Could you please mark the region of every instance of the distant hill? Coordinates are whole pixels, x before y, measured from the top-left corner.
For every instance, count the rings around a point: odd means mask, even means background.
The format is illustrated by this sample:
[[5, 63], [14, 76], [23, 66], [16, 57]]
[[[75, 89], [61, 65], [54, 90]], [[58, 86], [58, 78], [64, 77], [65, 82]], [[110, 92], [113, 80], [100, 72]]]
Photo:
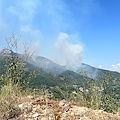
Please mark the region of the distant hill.
[[57, 64], [46, 58], [39, 56], [33, 56], [32, 59], [29, 59], [28, 62], [33, 65], [37, 67], [42, 68], [46, 71], [50, 73], [56, 74], [57, 75], [61, 73], [66, 70], [66, 68]]
[[[80, 67], [75, 71], [74, 72], [69, 70], [68, 71], [64, 65], [64, 67], [59, 65], [48, 59], [44, 57], [38, 56], [33, 56], [33, 57], [28, 59], [28, 61], [24, 61], [26, 63], [25, 68], [28, 70], [25, 72], [29, 72], [35, 69], [36, 69], [40, 70], [42, 67], [43, 71], [32, 80], [30, 82], [30, 86], [33, 88], [39, 88], [43, 85], [44, 85], [48, 88], [54, 92], [57, 89], [53, 88], [55, 89], [51, 88], [54, 87], [58, 86], [62, 89], [64, 89], [65, 85], [65, 84], [69, 87], [66, 89], [69, 89], [71, 91], [75, 90], [75, 86], [79, 87], [83, 87], [85, 83], [85, 79], [84, 75], [86, 71], [87, 73], [87, 77], [92, 80], [93, 79], [99, 80], [100, 77], [104, 74], [106, 74], [112, 82], [115, 79], [120, 78], [120, 73], [116, 72], [112, 72], [107, 70], [99, 69], [83, 63], [81, 63]], [[13, 53], [11, 54], [19, 55], [21, 56], [23, 60], [25, 60], [25, 56], [23, 55], [18, 54], [11, 51], [7, 49], [4, 49], [0, 51], [0, 74], [2, 74], [2, 66], [3, 62], [6, 57], [10, 57], [11, 52]], [[111, 84], [111, 85], [115, 87], [115, 90], [116, 92], [119, 96], [120, 98], [120, 82], [118, 81]], [[83, 74], [80, 74], [80, 72], [83, 72]], [[103, 80], [106, 76], [102, 78]]]

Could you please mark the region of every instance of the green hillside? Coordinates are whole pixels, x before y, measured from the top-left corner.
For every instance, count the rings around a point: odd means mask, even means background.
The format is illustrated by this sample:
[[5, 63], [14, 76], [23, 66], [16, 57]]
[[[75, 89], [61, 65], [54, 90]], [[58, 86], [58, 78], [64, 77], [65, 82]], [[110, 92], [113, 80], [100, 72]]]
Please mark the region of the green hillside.
[[[25, 61], [24, 57], [21, 57], [20, 62], [21, 60], [24, 65], [24, 72], [22, 80], [24, 79], [28, 80], [25, 78], [33, 71], [35, 71], [31, 74], [35, 77], [30, 77], [28, 87], [33, 91], [34, 91], [39, 94], [42, 90], [45, 95], [47, 90], [47, 94], [51, 94], [50, 99], [65, 99], [74, 101], [83, 104], [84, 102], [84, 106], [86, 106], [95, 109], [100, 109], [104, 107], [105, 111], [111, 112], [115, 112], [113, 110], [117, 111], [120, 106], [120, 73], [116, 72], [112, 72], [107, 70], [98, 69], [97, 71], [99, 71], [97, 77], [95, 78], [89, 77], [84, 71], [79, 73], [68, 70], [66, 70], [59, 74], [58, 75], [53, 72], [47, 71], [43, 68], [37, 67], [32, 64], [30, 64], [30, 62]], [[0, 72], [1, 76], [4, 73], [2, 68], [3, 64], [8, 64], [4, 62], [7, 57], [9, 60], [10, 56], [9, 51], [5, 52], [7, 53], [3, 54], [0, 53]], [[13, 61], [15, 59], [18, 57], [16, 56], [21, 56], [21, 55], [13, 53], [15, 57], [16, 58], [13, 57]], [[95, 72], [97, 68], [92, 67], [91, 69]], [[20, 84], [22, 85], [27, 84], [28, 81], [24, 81], [25, 82]], [[0, 80], [0, 87], [2, 87], [2, 82]], [[14, 69], [13, 67], [14, 71], [19, 73], [21, 71], [15, 71], [15, 67]], [[20, 67], [22, 66], [17, 65]], [[15, 72], [14, 75], [16, 74]], [[18, 76], [13, 76], [16, 77]]]

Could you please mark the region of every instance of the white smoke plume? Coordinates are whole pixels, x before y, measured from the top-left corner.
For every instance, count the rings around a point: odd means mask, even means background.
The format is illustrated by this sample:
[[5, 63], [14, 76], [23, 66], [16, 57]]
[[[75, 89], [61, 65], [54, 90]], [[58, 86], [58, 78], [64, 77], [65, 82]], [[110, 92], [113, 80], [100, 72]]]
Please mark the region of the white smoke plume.
[[82, 52], [83, 48], [82, 45], [78, 44], [73, 44], [75, 43], [70, 42], [70, 36], [66, 33], [60, 33], [58, 37], [57, 41], [55, 45], [57, 49], [59, 49], [62, 55], [63, 55], [64, 61], [65, 59], [67, 69], [74, 70], [74, 72], [77, 68], [78, 66], [79, 68], [82, 58]]

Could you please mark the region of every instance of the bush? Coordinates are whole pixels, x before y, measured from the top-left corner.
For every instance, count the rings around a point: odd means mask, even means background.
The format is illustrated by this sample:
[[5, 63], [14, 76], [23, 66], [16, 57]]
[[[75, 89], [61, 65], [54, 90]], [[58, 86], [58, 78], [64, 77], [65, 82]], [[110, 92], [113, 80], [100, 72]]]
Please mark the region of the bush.
[[[3, 64], [3, 73], [4, 74], [0, 75], [0, 86], [1, 90], [0, 91], [0, 113], [1, 113], [3, 117], [8, 117], [5, 119], [7, 119], [12, 116], [10, 115], [17, 114], [14, 112], [18, 112], [15, 104], [17, 100], [18, 97], [16, 96], [21, 96], [23, 92], [24, 93], [26, 94], [26, 90], [27, 92], [29, 91], [29, 87], [28, 84], [31, 79], [36, 76], [37, 72], [36, 70], [33, 71], [27, 74], [26, 75], [25, 68], [25, 63], [19, 55], [20, 54], [16, 54], [17, 52], [17, 47], [18, 49], [17, 43], [18, 37], [16, 38], [13, 34], [11, 38], [6, 39], [8, 44], [9, 56], [6, 56], [4, 61]], [[14, 49], [16, 53], [13, 52]]]

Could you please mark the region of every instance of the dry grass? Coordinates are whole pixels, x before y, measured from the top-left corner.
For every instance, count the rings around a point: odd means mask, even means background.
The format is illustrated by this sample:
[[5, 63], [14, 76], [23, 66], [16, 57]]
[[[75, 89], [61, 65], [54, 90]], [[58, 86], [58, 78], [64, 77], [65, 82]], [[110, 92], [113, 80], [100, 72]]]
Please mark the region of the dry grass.
[[17, 105], [16, 106], [17, 101], [17, 97], [13, 95], [11, 96], [10, 96], [1, 100], [0, 103], [0, 119], [4, 118], [5, 119], [12, 118], [16, 116], [18, 116], [20, 111]]
[[32, 120], [79, 120], [77, 119], [86, 120], [120, 120], [120, 116], [118, 115], [111, 114], [103, 111], [97, 110], [93, 110], [85, 107], [81, 107], [70, 102], [64, 101], [66, 100], [60, 101], [56, 101], [43, 99], [43, 97], [35, 98], [29, 96], [27, 97], [23, 97], [19, 99], [18, 105], [20, 110], [19, 117], [17, 116], [16, 120], [23, 120], [27, 119]]
[[9, 84], [7, 85], [6, 85], [3, 87], [2, 88], [0, 92], [0, 120], [5, 119], [5, 120], [11, 118], [13, 118], [19, 116], [20, 112], [20, 110], [18, 106], [19, 103], [22, 102], [21, 99], [23, 96], [21, 93], [19, 86], [16, 85], [12, 86]]
[[32, 96], [23, 96], [19, 90], [19, 89], [12, 87], [12, 88], [9, 86], [4, 86], [2, 90], [1, 89], [0, 100], [0, 120], [8, 120], [14, 118], [16, 119], [14, 120], [23, 120], [27, 119], [32, 120], [120, 120], [120, 116], [118, 115], [111, 114], [103, 111], [98, 110], [94, 110], [84, 107], [82, 107], [75, 103], [69, 102], [65, 100], [59, 101], [48, 100], [45, 96], [37, 96], [37, 98]]

